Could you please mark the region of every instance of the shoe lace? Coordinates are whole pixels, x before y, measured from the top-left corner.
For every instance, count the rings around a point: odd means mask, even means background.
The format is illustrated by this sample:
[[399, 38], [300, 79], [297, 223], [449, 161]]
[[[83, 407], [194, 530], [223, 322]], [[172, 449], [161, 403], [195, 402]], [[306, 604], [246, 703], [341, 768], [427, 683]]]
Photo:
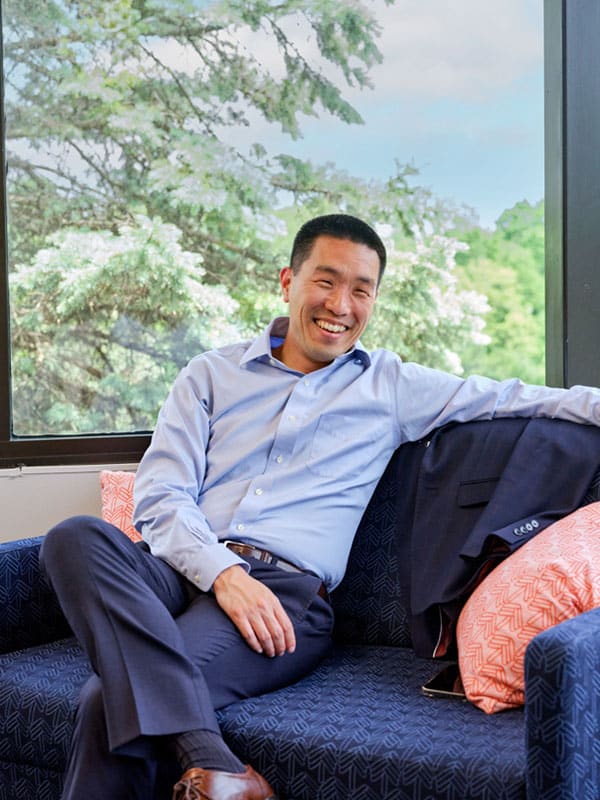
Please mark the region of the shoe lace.
[[173, 793], [173, 800], [206, 800], [207, 796], [203, 791], [199, 789], [190, 781], [186, 780], [187, 781], [180, 781], [174, 786]]

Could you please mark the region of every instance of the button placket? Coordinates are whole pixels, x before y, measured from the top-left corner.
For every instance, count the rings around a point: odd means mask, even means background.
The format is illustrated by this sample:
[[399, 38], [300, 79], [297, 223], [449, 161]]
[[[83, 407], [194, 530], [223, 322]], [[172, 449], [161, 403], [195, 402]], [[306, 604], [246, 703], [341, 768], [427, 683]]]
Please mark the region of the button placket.
[[309, 378], [300, 378], [291, 394], [283, 410], [279, 426], [274, 440], [271, 459], [270, 463], [274, 466], [278, 466], [288, 462], [297, 445], [297, 439], [301, 429], [301, 422], [306, 412], [306, 408], [312, 396], [312, 392], [306, 392], [306, 388], [313, 385], [314, 381]]
[[[302, 423], [306, 410], [314, 395], [314, 381], [310, 379], [300, 378], [282, 410], [271, 453], [262, 476], [258, 476], [249, 484], [245, 495], [238, 507], [231, 523], [231, 530], [239, 536], [248, 536], [261, 514], [272, 481], [276, 479], [277, 471], [282, 465], [286, 465], [294, 453], [298, 438], [302, 430]], [[273, 475], [269, 476], [269, 470], [273, 470]]]
[[265, 474], [257, 476], [254, 480], [249, 483], [245, 495], [239, 504], [233, 517], [230, 524], [230, 530], [233, 539], [237, 538], [244, 539], [251, 535], [253, 528], [257, 523], [263, 510], [265, 502], [269, 495], [272, 485], [272, 478]]

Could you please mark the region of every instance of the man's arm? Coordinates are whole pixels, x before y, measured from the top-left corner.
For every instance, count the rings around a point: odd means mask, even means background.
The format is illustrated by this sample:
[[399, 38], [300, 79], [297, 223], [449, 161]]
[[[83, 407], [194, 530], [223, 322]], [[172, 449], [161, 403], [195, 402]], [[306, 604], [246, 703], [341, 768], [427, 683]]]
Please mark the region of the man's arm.
[[206, 591], [213, 590], [218, 603], [238, 628], [250, 647], [269, 656], [293, 652], [295, 645], [293, 626], [278, 599], [267, 587], [247, 574], [248, 564], [220, 543], [197, 504], [206, 469], [206, 454], [210, 430], [208, 409], [192, 388], [189, 374], [184, 370], [178, 378], [159, 416], [151, 444], [139, 465], [136, 477], [134, 522], [155, 555], [166, 561], [200, 589]]
[[398, 423], [401, 430], [401, 440], [418, 440], [436, 428], [448, 423], [490, 419], [496, 417], [542, 417], [562, 419], [583, 424], [600, 426], [600, 390], [593, 387], [575, 386], [568, 390], [527, 384], [517, 379], [498, 381], [479, 376], [471, 376], [466, 379], [415, 364], [396, 362], [397, 374], [394, 380], [397, 394]]
[[197, 384], [187, 367], [181, 372], [160, 412], [151, 442], [138, 467], [134, 489], [134, 524], [148, 543], [153, 554], [163, 559], [203, 591], [209, 591], [217, 575], [224, 569], [235, 564], [244, 564], [240, 558], [220, 544], [198, 504], [206, 472], [206, 454], [210, 433], [210, 415], [205, 401], [197, 395]]

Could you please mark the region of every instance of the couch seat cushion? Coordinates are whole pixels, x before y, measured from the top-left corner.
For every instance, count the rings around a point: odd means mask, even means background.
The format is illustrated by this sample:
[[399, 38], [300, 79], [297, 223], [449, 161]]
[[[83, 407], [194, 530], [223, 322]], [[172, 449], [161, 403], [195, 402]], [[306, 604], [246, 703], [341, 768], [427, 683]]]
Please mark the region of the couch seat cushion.
[[523, 711], [510, 711], [492, 718], [465, 701], [423, 697], [419, 687], [444, 665], [415, 657], [411, 649], [355, 646], [337, 649], [315, 672], [294, 686], [235, 704], [219, 713], [225, 737], [243, 760], [251, 761], [268, 779], [284, 800], [415, 800], [520, 800], [525, 797], [525, 736]]
[[[292, 687], [238, 703], [218, 712], [225, 736], [242, 758], [253, 763], [273, 784], [283, 800], [412, 800], [419, 798], [430, 800], [522, 800], [524, 793], [525, 752], [523, 712], [511, 711], [490, 717], [469, 704], [458, 700], [430, 699], [421, 695], [419, 687], [441, 667], [440, 663], [416, 658], [410, 649], [356, 646], [336, 649], [315, 672]], [[79, 690], [90, 674], [90, 665], [72, 638], [0, 656], [0, 760], [61, 771], [65, 766]]]

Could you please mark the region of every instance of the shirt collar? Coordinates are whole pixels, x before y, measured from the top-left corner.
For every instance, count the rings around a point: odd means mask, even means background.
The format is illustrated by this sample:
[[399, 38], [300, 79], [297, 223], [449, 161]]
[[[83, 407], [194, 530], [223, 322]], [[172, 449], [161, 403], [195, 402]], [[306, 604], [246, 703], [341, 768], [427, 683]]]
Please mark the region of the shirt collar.
[[[269, 325], [257, 338], [252, 341], [240, 360], [240, 365], [243, 365], [253, 360], [272, 357], [271, 342], [271, 337], [275, 337], [280, 339], [284, 339], [288, 329], [289, 321], [289, 317], [276, 317]], [[341, 360], [347, 360], [351, 357], [355, 360], [359, 360], [365, 368], [370, 367], [371, 361], [369, 352], [364, 348], [359, 340], [355, 344], [351, 350], [339, 357], [336, 361]]]

